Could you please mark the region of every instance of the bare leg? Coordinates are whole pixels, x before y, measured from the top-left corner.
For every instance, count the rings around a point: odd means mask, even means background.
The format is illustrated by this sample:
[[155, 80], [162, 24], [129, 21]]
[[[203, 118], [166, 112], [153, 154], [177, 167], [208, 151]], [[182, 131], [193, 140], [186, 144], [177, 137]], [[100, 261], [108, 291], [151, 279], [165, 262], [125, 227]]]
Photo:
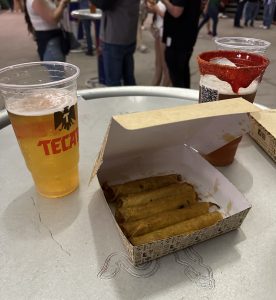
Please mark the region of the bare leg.
[[169, 74], [169, 72], [165, 59], [165, 49], [166, 47], [164, 43], [163, 44], [161, 39], [159, 39], [160, 45], [161, 57], [161, 61], [163, 73], [162, 84], [160, 85], [165, 86], [171, 86], [171, 82]]
[[162, 78], [162, 53], [160, 45], [161, 44], [161, 40], [159, 36], [156, 36], [155, 39], [154, 43], [155, 47], [155, 73], [152, 81], [152, 85], [155, 86], [159, 86], [161, 82]]

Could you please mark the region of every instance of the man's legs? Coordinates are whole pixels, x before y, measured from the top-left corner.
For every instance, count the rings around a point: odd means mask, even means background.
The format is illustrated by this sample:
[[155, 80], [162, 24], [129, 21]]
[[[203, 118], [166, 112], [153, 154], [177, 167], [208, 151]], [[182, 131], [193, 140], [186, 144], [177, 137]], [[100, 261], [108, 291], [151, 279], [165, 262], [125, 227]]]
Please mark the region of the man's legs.
[[267, 4], [264, 5], [263, 16], [263, 26], [267, 26], [268, 28], [269, 20], [269, 5]]
[[192, 49], [191, 51], [181, 50], [176, 50], [170, 47], [167, 47], [165, 53], [165, 57], [169, 71], [172, 84], [173, 87], [177, 87], [190, 88], [190, 74], [189, 61], [191, 57], [192, 53]]
[[217, 36], [217, 30], [218, 20], [218, 16], [219, 12], [218, 9], [215, 8], [211, 10], [209, 14], [211, 19], [212, 19], [213, 22], [212, 27], [212, 33], [213, 37]]
[[237, 27], [241, 27], [240, 25], [240, 21], [242, 17], [243, 10], [245, 3], [246, 2], [239, 2], [237, 6], [237, 8], [234, 19], [234, 26]]
[[91, 20], [82, 20], [83, 30], [84, 30], [87, 44], [87, 50], [86, 54], [89, 55], [93, 55], [93, 43], [91, 33]]
[[134, 57], [133, 57], [136, 47], [136, 43], [133, 43], [133, 44], [125, 46], [124, 45], [125, 48], [123, 62], [123, 81], [124, 85], [128, 86], [132, 85], [136, 85], [136, 83], [134, 73]]
[[123, 59], [124, 55], [122, 46], [102, 42], [102, 48], [103, 60], [104, 68], [106, 83], [107, 86], [120, 86], [123, 84], [121, 83], [123, 72]]
[[208, 13], [206, 13], [203, 17], [203, 18], [199, 24], [198, 29], [199, 32], [200, 30], [204, 25], [206, 23], [209, 21], [210, 17]]

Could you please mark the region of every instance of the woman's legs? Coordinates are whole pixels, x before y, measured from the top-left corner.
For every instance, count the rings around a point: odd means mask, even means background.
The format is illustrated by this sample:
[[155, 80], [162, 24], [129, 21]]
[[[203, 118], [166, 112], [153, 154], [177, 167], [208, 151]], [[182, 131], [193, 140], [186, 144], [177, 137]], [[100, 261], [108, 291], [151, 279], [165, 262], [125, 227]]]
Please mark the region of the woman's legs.
[[165, 58], [165, 52], [166, 46], [163, 42], [162, 44], [162, 40], [160, 37], [160, 49], [161, 61], [163, 73], [162, 81], [161, 85], [164, 86], [171, 86], [171, 81], [170, 77], [169, 72]]
[[43, 57], [43, 61], [59, 61], [64, 62], [65, 60], [65, 56], [62, 52], [61, 48], [61, 44], [60, 37], [56, 37], [48, 41]]
[[156, 36], [154, 41], [155, 51], [155, 71], [154, 76], [152, 81], [152, 85], [154, 86], [158, 86], [161, 84], [162, 76], [162, 56], [161, 41], [160, 36]]
[[205, 23], [207, 23], [210, 18], [209, 14], [207, 13], [206, 13], [203, 18], [199, 24], [198, 29], [198, 31], [200, 31], [202, 27], [203, 27]]

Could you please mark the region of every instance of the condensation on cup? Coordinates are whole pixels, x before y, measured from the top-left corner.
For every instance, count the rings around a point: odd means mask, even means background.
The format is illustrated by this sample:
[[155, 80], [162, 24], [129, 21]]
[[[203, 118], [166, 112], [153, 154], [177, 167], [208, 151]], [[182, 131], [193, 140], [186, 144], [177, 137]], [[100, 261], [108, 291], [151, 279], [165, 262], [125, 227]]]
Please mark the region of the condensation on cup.
[[79, 69], [75, 66], [67, 63], [51, 62], [38, 62], [36, 63], [29, 63], [13, 66], [0, 70], [0, 91], [3, 96], [5, 101], [5, 105], [19, 145], [27, 166], [32, 175], [37, 191], [42, 195], [49, 198], [55, 198], [64, 196], [75, 190], [79, 184], [79, 174], [78, 170], [79, 150], [78, 117], [76, 87], [76, 79], [79, 74]]

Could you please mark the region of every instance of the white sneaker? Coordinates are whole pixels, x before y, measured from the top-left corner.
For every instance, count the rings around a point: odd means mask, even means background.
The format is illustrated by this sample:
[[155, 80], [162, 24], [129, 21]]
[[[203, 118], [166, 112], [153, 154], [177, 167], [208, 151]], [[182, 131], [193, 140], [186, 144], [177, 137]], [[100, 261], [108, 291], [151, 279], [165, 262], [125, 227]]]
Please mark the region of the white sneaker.
[[228, 16], [222, 13], [219, 13], [218, 16], [220, 18], [224, 18], [222, 19], [228, 18]]
[[141, 53], [145, 53], [147, 50], [147, 46], [143, 45], [142, 44], [139, 48], [139, 50]]
[[259, 27], [263, 29], [269, 29], [268, 26], [260, 25]]

